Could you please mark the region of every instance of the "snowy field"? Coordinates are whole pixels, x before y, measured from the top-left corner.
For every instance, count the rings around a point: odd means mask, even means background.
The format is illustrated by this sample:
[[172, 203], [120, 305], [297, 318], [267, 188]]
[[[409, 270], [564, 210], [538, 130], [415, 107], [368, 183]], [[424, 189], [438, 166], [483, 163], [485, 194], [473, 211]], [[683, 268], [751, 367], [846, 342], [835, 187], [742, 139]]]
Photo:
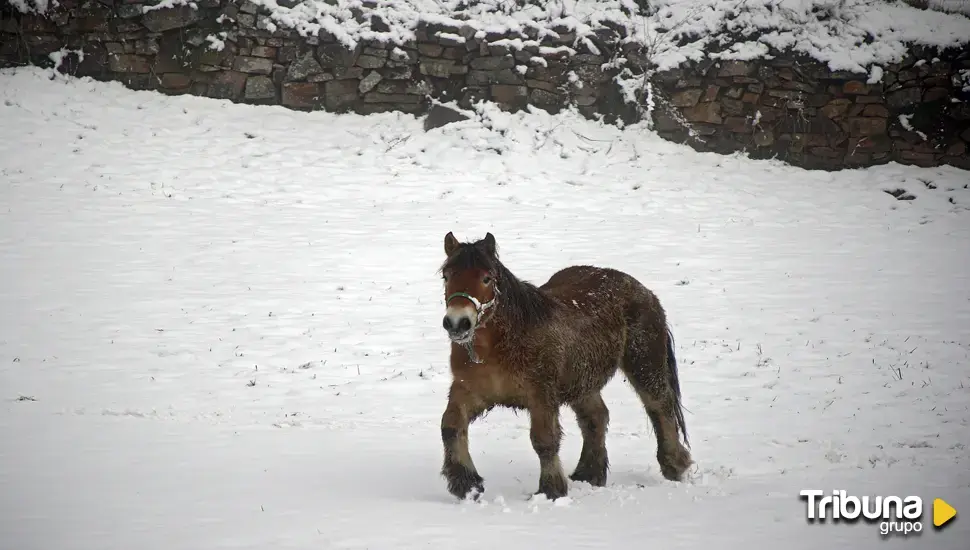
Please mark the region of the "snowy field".
[[[0, 72], [0, 548], [14, 550], [653, 548], [911, 548], [966, 550], [970, 523], [959, 518], [939, 533], [931, 528], [931, 499], [939, 497], [970, 514], [970, 208], [970, 172], [888, 165], [837, 173], [804, 171], [775, 162], [697, 153], [633, 126], [622, 131], [568, 114], [509, 115], [486, 109], [480, 118], [426, 133], [412, 116], [306, 114], [190, 97], [172, 98], [87, 80], [52, 79], [38, 68]], [[471, 429], [471, 449], [488, 491], [480, 503], [456, 503], [438, 474], [442, 457], [439, 424], [449, 380], [439, 267], [448, 230], [467, 240], [494, 233], [504, 262], [521, 277], [538, 283], [568, 264], [590, 263], [627, 270], [657, 292], [667, 309], [676, 339], [695, 466], [685, 483], [668, 482], [659, 475], [652, 432], [633, 391], [618, 377], [604, 392], [613, 417], [607, 442], [613, 463], [608, 487], [573, 483], [569, 498], [554, 503], [528, 499], [537, 486], [538, 462], [529, 443], [527, 415], [496, 411]], [[798, 491], [813, 488], [862, 495], [918, 495], [924, 499], [924, 533], [883, 541], [875, 524], [809, 525]], [[579, 454], [580, 432], [566, 409], [563, 462], [570, 472]], [[903, 189], [916, 200], [897, 200], [885, 190]]]

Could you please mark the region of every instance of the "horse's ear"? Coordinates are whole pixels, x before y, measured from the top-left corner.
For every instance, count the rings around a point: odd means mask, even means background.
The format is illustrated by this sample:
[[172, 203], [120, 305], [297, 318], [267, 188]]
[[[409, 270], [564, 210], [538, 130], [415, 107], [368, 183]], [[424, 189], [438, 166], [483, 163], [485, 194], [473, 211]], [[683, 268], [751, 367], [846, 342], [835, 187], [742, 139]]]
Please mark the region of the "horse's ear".
[[454, 251], [458, 249], [460, 243], [455, 237], [452, 232], [448, 232], [444, 239], [444, 249], [447, 256], [451, 256]]
[[495, 237], [489, 232], [488, 232], [483, 240], [483, 243], [486, 251], [492, 256], [496, 256], [497, 248]]

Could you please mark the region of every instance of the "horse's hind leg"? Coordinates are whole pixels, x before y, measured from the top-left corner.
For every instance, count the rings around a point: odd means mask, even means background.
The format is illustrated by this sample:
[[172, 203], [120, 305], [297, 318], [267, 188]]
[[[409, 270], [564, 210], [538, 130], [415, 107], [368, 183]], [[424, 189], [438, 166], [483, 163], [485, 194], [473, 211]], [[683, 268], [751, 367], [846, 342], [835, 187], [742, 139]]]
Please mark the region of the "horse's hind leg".
[[574, 473], [569, 477], [573, 480], [587, 482], [594, 486], [600, 487], [605, 486], [607, 478], [608, 462], [607, 448], [605, 442], [609, 421], [609, 411], [603, 400], [600, 392], [595, 392], [570, 405], [575, 413], [583, 438], [582, 448], [579, 460]]
[[471, 492], [484, 493], [483, 478], [479, 475], [470, 455], [468, 441], [468, 430], [470, 423], [484, 411], [484, 404], [459, 384], [452, 384], [449, 394], [448, 404], [441, 418], [441, 434], [444, 451], [444, 459], [441, 471], [447, 482], [448, 492], [460, 499], [464, 499]]
[[656, 433], [658, 447], [657, 458], [662, 474], [666, 479], [674, 481], [682, 481], [684, 473], [692, 463], [691, 454], [677, 438], [677, 424], [672, 411], [675, 406], [672, 400], [665, 397], [658, 399], [654, 396], [645, 396], [642, 392], [638, 392]]
[[691, 454], [680, 440], [678, 432], [684, 435], [684, 444], [688, 441], [682, 412], [676, 362], [671, 337], [667, 331], [647, 331], [636, 329], [630, 331], [630, 338], [622, 365], [622, 369], [641, 400], [655, 432], [658, 446], [657, 457], [663, 475], [667, 480], [681, 481], [684, 473], [692, 463]]

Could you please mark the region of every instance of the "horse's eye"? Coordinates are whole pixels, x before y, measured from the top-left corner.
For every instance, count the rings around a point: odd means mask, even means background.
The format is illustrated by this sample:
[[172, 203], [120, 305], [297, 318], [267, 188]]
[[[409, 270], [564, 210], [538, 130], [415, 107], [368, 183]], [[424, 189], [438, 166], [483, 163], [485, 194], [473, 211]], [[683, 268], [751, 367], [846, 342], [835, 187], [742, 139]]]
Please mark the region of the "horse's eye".
[[490, 276], [485, 276], [483, 279], [483, 284], [488, 285], [492, 280]]

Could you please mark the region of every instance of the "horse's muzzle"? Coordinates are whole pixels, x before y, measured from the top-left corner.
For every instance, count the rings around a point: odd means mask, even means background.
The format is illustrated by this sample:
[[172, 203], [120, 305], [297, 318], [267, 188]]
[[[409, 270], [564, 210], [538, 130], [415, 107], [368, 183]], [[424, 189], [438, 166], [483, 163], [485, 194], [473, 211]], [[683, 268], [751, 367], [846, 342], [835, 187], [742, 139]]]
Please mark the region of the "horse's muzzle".
[[454, 342], [459, 343], [463, 343], [469, 340], [472, 335], [472, 319], [464, 314], [450, 312], [444, 316], [442, 324], [443, 328], [447, 331], [449, 338]]

